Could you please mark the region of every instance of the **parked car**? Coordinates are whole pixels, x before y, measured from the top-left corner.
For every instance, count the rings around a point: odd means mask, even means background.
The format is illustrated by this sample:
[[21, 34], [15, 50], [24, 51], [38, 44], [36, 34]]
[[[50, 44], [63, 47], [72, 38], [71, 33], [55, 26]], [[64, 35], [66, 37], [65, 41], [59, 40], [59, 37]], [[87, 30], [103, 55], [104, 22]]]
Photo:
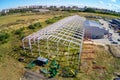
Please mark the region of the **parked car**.
[[115, 78], [112, 80], [120, 80], [120, 78]]
[[120, 41], [120, 39], [117, 39], [117, 41]]
[[111, 37], [110, 36], [109, 41], [113, 41]]
[[118, 42], [113, 41], [112, 44], [118, 44]]

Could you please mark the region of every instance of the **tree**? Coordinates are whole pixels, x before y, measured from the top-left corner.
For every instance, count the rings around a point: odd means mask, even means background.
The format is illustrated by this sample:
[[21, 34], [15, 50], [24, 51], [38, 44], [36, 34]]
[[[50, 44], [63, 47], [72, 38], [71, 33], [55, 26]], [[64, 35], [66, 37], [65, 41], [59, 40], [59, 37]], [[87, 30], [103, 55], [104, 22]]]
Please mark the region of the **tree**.
[[19, 28], [21, 29], [17, 29], [14, 34], [18, 35], [22, 34], [23, 30], [23, 28]]
[[64, 17], [59, 16], [58, 17], [54, 17], [51, 19], [49, 19], [45, 21], [47, 24], [51, 24], [61, 19], [62, 18]]
[[36, 27], [41, 27], [42, 25], [41, 26], [40, 22], [38, 22], [33, 25]]
[[45, 21], [47, 24], [51, 24], [54, 23], [52, 19], [49, 19]]
[[86, 12], [94, 12], [96, 11], [92, 8], [87, 8], [83, 11]]
[[28, 28], [31, 29], [35, 29], [35, 26], [33, 25], [29, 25]]
[[11, 36], [7, 33], [0, 33], [0, 42], [4, 43], [8, 41], [6, 40]]

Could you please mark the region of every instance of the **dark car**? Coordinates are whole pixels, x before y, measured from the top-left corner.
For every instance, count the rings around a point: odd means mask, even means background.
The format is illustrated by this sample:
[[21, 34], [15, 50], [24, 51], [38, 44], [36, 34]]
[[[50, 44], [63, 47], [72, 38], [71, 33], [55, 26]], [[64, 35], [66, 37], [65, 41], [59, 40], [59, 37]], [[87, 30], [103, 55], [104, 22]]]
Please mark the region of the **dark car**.
[[112, 44], [119, 44], [117, 42], [113, 41]]
[[117, 41], [120, 41], [120, 39], [117, 39]]
[[120, 80], [120, 78], [115, 78], [112, 80]]
[[112, 38], [109, 38], [109, 41], [113, 41]]

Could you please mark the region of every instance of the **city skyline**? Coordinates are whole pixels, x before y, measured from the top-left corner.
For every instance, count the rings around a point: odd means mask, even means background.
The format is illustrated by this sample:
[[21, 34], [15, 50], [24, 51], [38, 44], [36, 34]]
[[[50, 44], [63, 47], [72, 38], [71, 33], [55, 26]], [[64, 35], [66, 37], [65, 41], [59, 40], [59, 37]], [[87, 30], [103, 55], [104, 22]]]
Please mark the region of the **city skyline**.
[[90, 7], [94, 7], [102, 9], [107, 9], [117, 11], [117, 12], [120, 11], [120, 0], [68, 0], [70, 1], [66, 0], [1, 0], [0, 5], [0, 10], [4, 9], [15, 8], [20, 6], [24, 6], [37, 5], [44, 5], [48, 6], [52, 5], [59, 6], [75, 6], [82, 7], [86, 6]]

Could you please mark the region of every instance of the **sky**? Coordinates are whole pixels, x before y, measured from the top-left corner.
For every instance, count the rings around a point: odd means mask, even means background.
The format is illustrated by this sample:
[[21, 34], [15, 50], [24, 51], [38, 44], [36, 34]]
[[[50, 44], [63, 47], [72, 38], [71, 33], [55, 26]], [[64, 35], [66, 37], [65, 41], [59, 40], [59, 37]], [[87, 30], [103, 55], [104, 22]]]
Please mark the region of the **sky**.
[[120, 0], [0, 0], [0, 10], [4, 9], [15, 8], [19, 6], [23, 6], [36, 5], [44, 5], [48, 6], [53, 5], [60, 6], [64, 5], [62, 6], [74, 6], [74, 5], [79, 7], [83, 7], [86, 6], [100, 8], [113, 10], [118, 11], [120, 12]]

